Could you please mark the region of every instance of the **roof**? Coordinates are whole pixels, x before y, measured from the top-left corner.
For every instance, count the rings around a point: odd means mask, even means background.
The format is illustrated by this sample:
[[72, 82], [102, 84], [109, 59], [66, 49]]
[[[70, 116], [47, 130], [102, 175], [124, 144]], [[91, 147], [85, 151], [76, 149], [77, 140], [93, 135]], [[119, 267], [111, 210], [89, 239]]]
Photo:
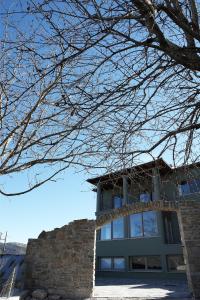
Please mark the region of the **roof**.
[[122, 177], [124, 175], [136, 174], [140, 174], [145, 173], [149, 171], [155, 167], [159, 168], [159, 170], [164, 172], [165, 173], [172, 171], [172, 169], [161, 157], [160, 159], [156, 159], [156, 160], [145, 163], [128, 168], [122, 169], [118, 171], [110, 173], [104, 175], [89, 179], [86, 181], [94, 185], [97, 185], [97, 183], [102, 182], [107, 182], [114, 179], [118, 179]]

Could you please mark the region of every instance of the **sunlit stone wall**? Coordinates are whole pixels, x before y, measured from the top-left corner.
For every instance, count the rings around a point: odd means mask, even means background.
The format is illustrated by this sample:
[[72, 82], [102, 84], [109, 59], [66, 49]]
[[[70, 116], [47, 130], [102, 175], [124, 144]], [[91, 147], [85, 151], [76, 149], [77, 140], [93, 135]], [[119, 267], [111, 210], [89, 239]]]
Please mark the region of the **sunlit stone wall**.
[[29, 240], [26, 258], [26, 271], [25, 288], [30, 291], [28, 298], [34, 290], [41, 289], [47, 293], [46, 297], [50, 299], [55, 296], [61, 296], [65, 298], [88, 298], [92, 296], [94, 281], [95, 243], [95, 220], [83, 220], [75, 221], [58, 229], [48, 232], [42, 232], [38, 238]]

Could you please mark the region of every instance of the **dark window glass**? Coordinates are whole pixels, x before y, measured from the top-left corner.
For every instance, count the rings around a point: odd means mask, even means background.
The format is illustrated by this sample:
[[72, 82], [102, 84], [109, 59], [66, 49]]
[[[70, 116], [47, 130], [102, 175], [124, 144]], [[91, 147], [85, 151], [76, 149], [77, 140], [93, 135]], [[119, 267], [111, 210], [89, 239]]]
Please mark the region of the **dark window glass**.
[[135, 269], [141, 269], [145, 270], [146, 266], [145, 257], [131, 257], [130, 260], [130, 268], [134, 270]]
[[111, 258], [100, 258], [100, 269], [105, 270], [110, 270], [112, 266], [112, 263]]
[[185, 265], [184, 260], [182, 255], [170, 255], [166, 257], [168, 258], [167, 259], [168, 271], [174, 272], [172, 271], [179, 272], [184, 272], [185, 270]]
[[147, 256], [147, 269], [150, 270], [160, 270], [162, 269], [160, 256]]
[[113, 238], [115, 239], [119, 238], [123, 238], [124, 236], [124, 218], [122, 217], [123, 218], [119, 218], [113, 221]]
[[125, 268], [125, 259], [123, 258], [113, 258], [113, 263], [114, 269], [119, 270], [124, 270]]
[[158, 233], [157, 220], [157, 216], [155, 211], [150, 211], [148, 212], [144, 212], [143, 215], [143, 220], [144, 232], [144, 236], [156, 236]]
[[179, 227], [178, 221], [177, 214], [176, 212], [162, 212], [164, 228], [165, 242], [165, 243], [170, 244], [180, 244], [181, 242], [180, 232]]
[[101, 230], [100, 239], [103, 240], [110, 240], [111, 238], [111, 223], [107, 223], [109, 224], [104, 224], [106, 225], [102, 226]]
[[122, 207], [122, 197], [118, 196], [115, 196], [113, 199], [113, 206], [114, 208], [118, 208]]
[[172, 216], [171, 212], [163, 212], [164, 229], [165, 237], [165, 242], [168, 244], [173, 244], [174, 242], [174, 238], [172, 226]]
[[142, 219], [142, 213], [140, 213], [136, 214], [130, 215], [130, 236], [133, 237], [138, 237], [143, 236], [143, 232]]
[[151, 255], [153, 256], [133, 256], [129, 258], [130, 266], [130, 270], [137, 270], [150, 271], [150, 270], [154, 271], [158, 270], [162, 270], [162, 267], [161, 260], [160, 256], [156, 255]]

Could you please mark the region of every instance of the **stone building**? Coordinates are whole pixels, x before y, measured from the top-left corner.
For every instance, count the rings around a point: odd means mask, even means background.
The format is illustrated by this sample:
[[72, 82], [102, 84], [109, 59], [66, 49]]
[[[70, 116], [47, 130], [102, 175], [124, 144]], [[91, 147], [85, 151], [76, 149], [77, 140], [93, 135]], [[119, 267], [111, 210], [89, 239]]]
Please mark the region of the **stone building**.
[[[97, 232], [96, 253], [96, 276], [147, 278], [186, 278], [185, 264], [177, 215], [176, 211], [147, 211], [118, 218], [102, 226]], [[157, 160], [134, 167], [88, 180], [88, 182], [94, 185], [97, 193], [97, 199], [96, 214], [97, 218], [109, 211], [136, 202], [143, 202], [145, 203], [158, 200], [165, 201], [200, 200], [200, 172], [197, 165], [191, 165], [184, 168], [172, 168], [162, 159]]]

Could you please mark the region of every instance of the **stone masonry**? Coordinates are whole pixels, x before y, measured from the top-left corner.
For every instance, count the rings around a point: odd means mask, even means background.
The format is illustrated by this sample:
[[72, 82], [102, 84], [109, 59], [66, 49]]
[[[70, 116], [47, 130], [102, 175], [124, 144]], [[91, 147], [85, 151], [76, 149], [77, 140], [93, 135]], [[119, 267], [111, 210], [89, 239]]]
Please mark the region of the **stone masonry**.
[[187, 272], [188, 284], [194, 296], [194, 299], [200, 299], [200, 203], [196, 202], [191, 205], [185, 206], [181, 204], [178, 212], [179, 224], [181, 235], [183, 247], [183, 251], [186, 264]]
[[37, 239], [31, 239], [28, 244], [26, 260], [25, 289], [29, 291], [24, 298], [33, 299], [41, 299], [41, 297], [36, 297], [36, 294], [40, 296], [45, 294], [45, 298], [51, 300], [57, 300], [60, 298], [87, 298], [92, 296], [94, 281], [95, 243], [95, 221], [83, 219], [75, 221], [58, 229], [48, 232], [42, 232]]

